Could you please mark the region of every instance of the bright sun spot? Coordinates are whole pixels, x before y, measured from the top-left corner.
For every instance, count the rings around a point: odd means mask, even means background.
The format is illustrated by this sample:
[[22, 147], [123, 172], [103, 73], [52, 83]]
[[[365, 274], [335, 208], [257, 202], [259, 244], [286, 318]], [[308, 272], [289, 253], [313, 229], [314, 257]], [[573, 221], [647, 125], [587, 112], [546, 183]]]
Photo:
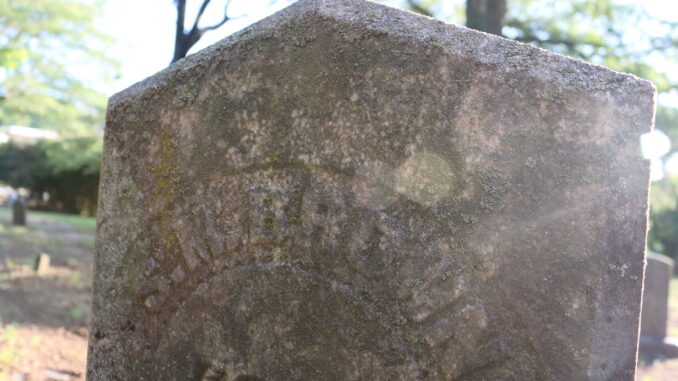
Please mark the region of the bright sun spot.
[[678, 174], [678, 153], [673, 153], [667, 160], [664, 165], [664, 167], [665, 171], [671, 174]]
[[656, 159], [664, 155], [669, 152], [670, 148], [670, 141], [667, 135], [659, 130], [654, 130], [654, 131], [641, 135], [641, 146], [643, 157], [647, 159]]
[[641, 147], [643, 158], [651, 160], [651, 174], [650, 176], [652, 181], [656, 181], [661, 180], [664, 176], [664, 165], [661, 157], [670, 151], [670, 140], [666, 134], [659, 130], [654, 130], [654, 131], [641, 135]]

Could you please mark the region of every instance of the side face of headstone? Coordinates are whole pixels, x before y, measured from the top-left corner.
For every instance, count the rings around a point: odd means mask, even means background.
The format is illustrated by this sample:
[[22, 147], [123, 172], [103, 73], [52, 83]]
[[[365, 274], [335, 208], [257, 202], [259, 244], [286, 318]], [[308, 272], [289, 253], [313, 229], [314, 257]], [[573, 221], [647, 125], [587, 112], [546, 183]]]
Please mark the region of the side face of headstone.
[[12, 221], [13, 225], [22, 226], [26, 226], [26, 206], [24, 201], [18, 198], [12, 205]]
[[648, 253], [647, 258], [647, 263], [645, 271], [641, 320], [641, 335], [662, 339], [666, 336], [668, 311], [669, 289], [670, 283], [673, 273], [673, 268], [674, 264], [672, 259], [664, 255], [652, 253]]
[[654, 88], [648, 82], [524, 45], [367, 2], [302, 0], [289, 8], [115, 96], [109, 103], [99, 208], [92, 326], [87, 379], [192, 380], [224, 379], [301, 380], [632, 380], [635, 368], [644, 256], [649, 166], [640, 156], [639, 135], [652, 129]]

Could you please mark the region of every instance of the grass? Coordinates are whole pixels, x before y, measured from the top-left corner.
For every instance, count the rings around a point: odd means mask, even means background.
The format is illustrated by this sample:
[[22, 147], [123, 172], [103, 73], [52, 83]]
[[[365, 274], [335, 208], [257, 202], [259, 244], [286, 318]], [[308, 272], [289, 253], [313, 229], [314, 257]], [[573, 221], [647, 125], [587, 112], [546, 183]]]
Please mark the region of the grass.
[[16, 329], [13, 325], [9, 325], [0, 329], [2, 340], [0, 343], [0, 381], [9, 380], [10, 378], [9, 370], [11, 368], [16, 356], [16, 347], [19, 338]]
[[89, 237], [84, 237], [76, 242], [79, 243], [77, 244], [84, 246], [92, 247], [93, 249], [95, 242], [95, 237], [93, 236], [87, 236]]
[[[44, 369], [57, 369], [84, 375], [87, 328], [90, 312], [94, 235], [96, 224], [96, 218], [45, 212], [27, 211], [28, 225], [24, 227], [11, 225], [11, 210], [0, 207], [0, 381], [7, 379], [44, 379]], [[39, 253], [47, 253], [50, 257], [50, 268], [45, 274], [37, 275], [32, 268]]]
[[83, 260], [82, 256], [87, 255], [86, 261], [91, 261], [91, 255], [94, 245], [94, 233], [96, 226], [96, 218], [47, 212], [27, 211], [27, 226], [12, 226], [11, 221], [11, 211], [7, 208], [0, 208], [0, 259], [7, 268], [10, 263], [22, 265], [32, 264], [38, 254], [43, 253], [49, 254], [54, 264], [72, 266]]
[[[89, 302], [91, 290], [95, 223], [95, 218], [44, 212], [27, 211], [28, 226], [24, 227], [11, 225], [11, 211], [7, 208], [0, 208], [0, 288], [3, 292], [2, 297], [8, 300], [0, 299], [0, 322], [35, 320], [34, 316], [45, 316], [37, 320], [45, 324], [49, 318], [60, 320], [51, 324], [74, 325], [86, 325], [89, 314]], [[47, 253], [50, 257], [50, 270], [47, 274], [39, 276], [33, 273], [32, 269], [39, 253]]]
[[[59, 223], [69, 224], [72, 230], [80, 232], [94, 232], [96, 227], [96, 217], [85, 217], [77, 215], [56, 213], [55, 212], [33, 211], [28, 211], [28, 216], [27, 220], [29, 228], [34, 226], [31, 223], [31, 217], [33, 216]], [[9, 210], [4, 211], [9, 215]]]

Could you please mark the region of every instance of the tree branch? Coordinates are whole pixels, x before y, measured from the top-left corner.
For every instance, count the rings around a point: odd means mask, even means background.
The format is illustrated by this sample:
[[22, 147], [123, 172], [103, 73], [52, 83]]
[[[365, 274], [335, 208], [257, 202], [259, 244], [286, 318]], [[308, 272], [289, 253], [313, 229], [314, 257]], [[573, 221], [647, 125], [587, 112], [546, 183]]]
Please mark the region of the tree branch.
[[203, 0], [203, 2], [199, 10], [197, 15], [193, 26], [190, 33], [189, 34], [199, 29], [198, 25], [201, 18], [205, 10], [211, 1], [212, 0]]
[[186, 0], [175, 0], [175, 4], [177, 9], [177, 17], [175, 39], [175, 49], [173, 58], [172, 63], [183, 57], [182, 54], [184, 44], [185, 46], [186, 35], [184, 30], [185, 12], [186, 4]]
[[177, 11], [176, 36], [183, 35], [184, 35], [184, 24], [185, 18], [186, 0], [175, 0]]
[[223, 20], [218, 23], [211, 26], [206, 27], [201, 29], [201, 33], [202, 33], [219, 28], [220, 27], [228, 21], [231, 19], [226, 15], [225, 15], [223, 19]]
[[223, 19], [216, 24], [202, 28], [199, 27], [199, 23], [206, 9], [212, 0], [203, 0], [191, 29], [186, 33], [184, 26], [186, 6], [186, 0], [175, 0], [175, 4], [177, 8], [177, 23], [175, 43], [175, 51], [171, 64], [186, 56], [191, 47], [195, 45], [200, 39], [204, 33], [219, 28], [231, 19], [227, 13], [231, 0], [227, 0], [225, 4], [224, 15]]
[[218, 28], [224, 24], [231, 19], [228, 15], [228, 8], [232, 0], [228, 0], [225, 4], [224, 12], [224, 16], [222, 20], [218, 23], [201, 29], [203, 33], [207, 31], [213, 30]]
[[507, 8], [507, 0], [466, 0], [466, 18], [467, 16], [466, 26], [473, 29], [501, 36], [501, 33]]

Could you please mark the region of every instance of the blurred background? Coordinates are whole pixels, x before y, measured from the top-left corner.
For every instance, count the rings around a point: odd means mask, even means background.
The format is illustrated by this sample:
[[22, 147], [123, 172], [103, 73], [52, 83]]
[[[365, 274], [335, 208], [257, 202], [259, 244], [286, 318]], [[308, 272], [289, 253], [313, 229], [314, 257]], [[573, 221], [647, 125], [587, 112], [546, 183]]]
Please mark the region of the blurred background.
[[[294, 2], [283, 0], [0, 0], [0, 206], [0, 380], [84, 380], [98, 184], [107, 97], [167, 67], [170, 63], [199, 50]], [[649, 250], [676, 259], [678, 252], [678, 2], [662, 0], [392, 0], [383, 3], [530, 44], [651, 80], [658, 88], [656, 131], [643, 138], [643, 154], [652, 164], [652, 179]], [[661, 358], [639, 362], [638, 381], [678, 380], [678, 359]], [[678, 336], [678, 277], [670, 280], [668, 336]]]

